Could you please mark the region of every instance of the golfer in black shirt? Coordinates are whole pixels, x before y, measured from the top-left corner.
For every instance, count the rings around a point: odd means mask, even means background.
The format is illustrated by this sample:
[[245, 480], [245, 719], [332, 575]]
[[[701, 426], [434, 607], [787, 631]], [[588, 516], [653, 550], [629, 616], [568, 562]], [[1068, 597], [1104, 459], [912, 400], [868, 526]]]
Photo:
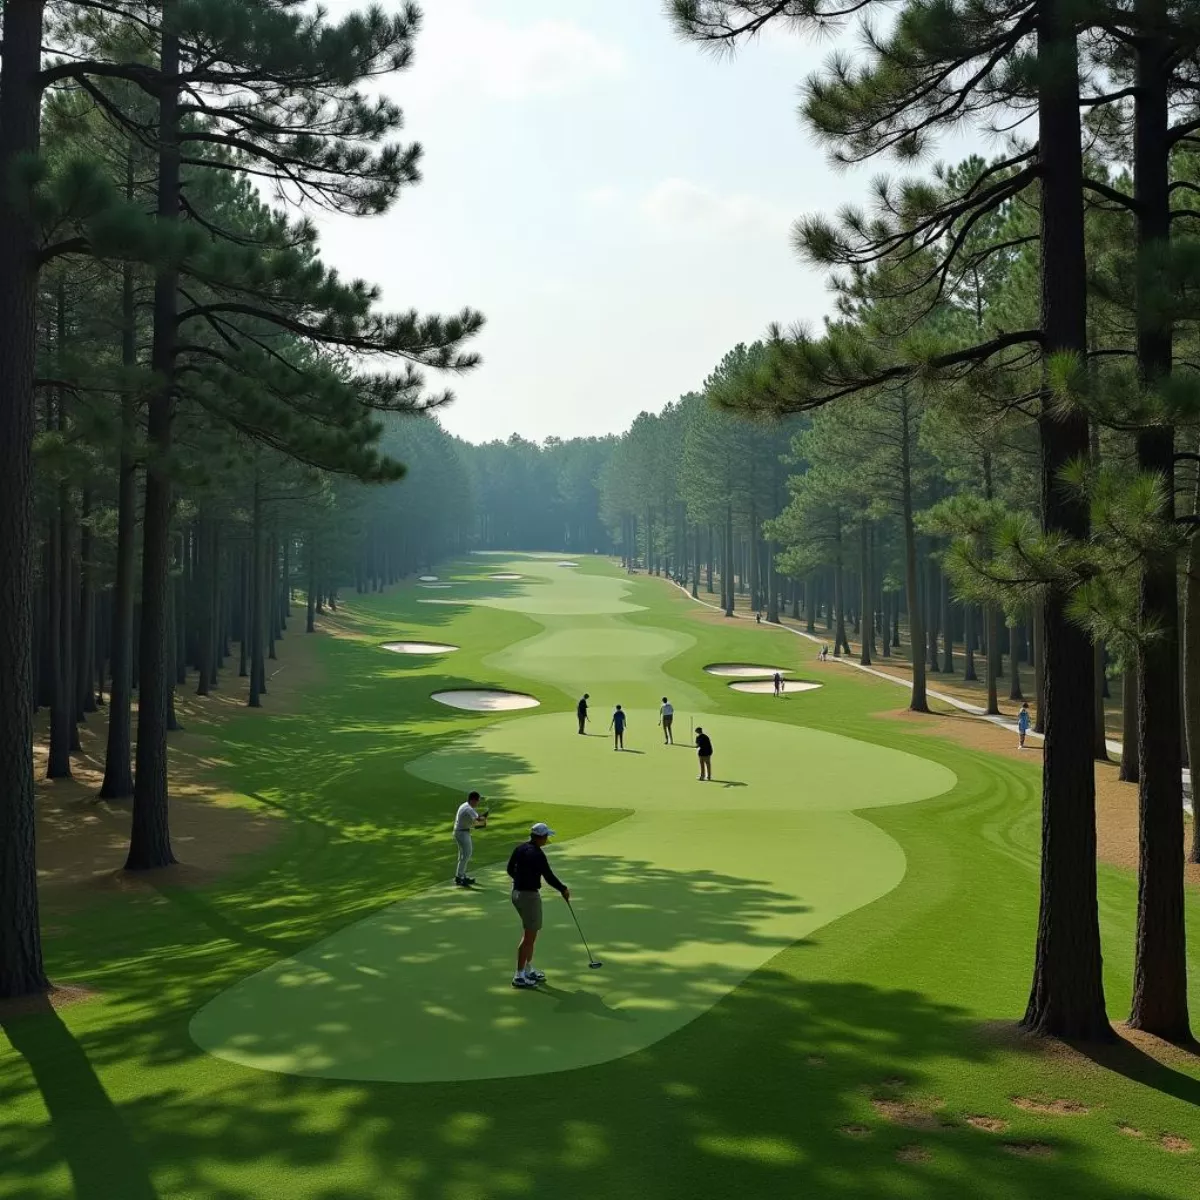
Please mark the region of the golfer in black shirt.
[[696, 745], [698, 749], [700, 771], [699, 780], [711, 780], [711, 762], [713, 749], [711, 740], [701, 727], [696, 728]]
[[585, 693], [579, 701], [577, 705], [578, 731], [580, 735], [585, 735], [585, 726], [588, 720], [588, 706], [589, 694]]
[[506, 869], [513, 881], [512, 902], [521, 918], [524, 932], [518, 949], [517, 968], [511, 984], [517, 988], [533, 988], [546, 977], [533, 967], [534, 945], [542, 925], [541, 883], [543, 879], [569, 900], [569, 890], [553, 873], [542, 848], [554, 833], [545, 823], [539, 822], [531, 826], [530, 839], [513, 850]]

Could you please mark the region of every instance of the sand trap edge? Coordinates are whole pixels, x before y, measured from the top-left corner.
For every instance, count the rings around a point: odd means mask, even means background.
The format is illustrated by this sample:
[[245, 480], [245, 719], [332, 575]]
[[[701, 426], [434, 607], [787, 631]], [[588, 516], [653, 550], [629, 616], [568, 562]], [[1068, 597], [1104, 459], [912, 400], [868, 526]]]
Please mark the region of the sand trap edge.
[[458, 645], [424, 642], [400, 641], [381, 644], [381, 648], [394, 653], [412, 655], [433, 655], [450, 653], [460, 649]]
[[759, 665], [743, 663], [714, 663], [706, 665], [703, 669], [705, 673], [720, 677], [740, 677], [751, 678], [764, 676], [769, 677], [777, 673], [787, 676], [791, 669], [767, 665]]
[[432, 693], [430, 698], [443, 705], [465, 711], [487, 712], [485, 713], [516, 711], [540, 706], [540, 701], [528, 694], [509, 692], [498, 689], [452, 689]]

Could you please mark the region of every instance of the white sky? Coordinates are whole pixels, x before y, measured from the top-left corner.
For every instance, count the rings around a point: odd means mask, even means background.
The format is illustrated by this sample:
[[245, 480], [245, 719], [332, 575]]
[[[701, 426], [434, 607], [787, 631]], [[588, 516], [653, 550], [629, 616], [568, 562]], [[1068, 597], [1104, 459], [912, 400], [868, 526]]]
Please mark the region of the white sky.
[[[423, 181], [381, 219], [321, 218], [325, 259], [344, 272], [381, 285], [388, 307], [446, 312], [468, 305], [484, 311], [489, 325], [475, 345], [485, 361], [472, 375], [450, 382], [459, 399], [442, 415], [446, 428], [475, 442], [517, 433], [533, 439], [619, 432], [643, 409], [656, 410], [699, 384], [729, 348], [760, 336], [772, 320], [817, 322], [829, 306], [822, 277], [800, 265], [789, 243], [791, 221], [803, 214], [861, 200], [878, 165], [847, 174], [835, 171], [797, 118], [798, 86], [831, 50], [779, 33], [746, 48], [732, 59], [717, 58], [677, 38], [658, 0], [426, 0], [413, 69], [386, 84], [406, 113], [407, 136], [424, 146]], [[333, 15], [358, 4], [334, 0]]]

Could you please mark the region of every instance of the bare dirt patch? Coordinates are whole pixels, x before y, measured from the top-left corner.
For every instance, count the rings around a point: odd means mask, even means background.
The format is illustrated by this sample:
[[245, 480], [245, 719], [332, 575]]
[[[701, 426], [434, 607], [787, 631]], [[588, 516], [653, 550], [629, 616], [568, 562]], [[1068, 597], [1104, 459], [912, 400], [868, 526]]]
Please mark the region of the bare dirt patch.
[[857, 1138], [862, 1138], [869, 1137], [872, 1132], [869, 1127], [861, 1124], [848, 1124], [839, 1127], [839, 1132], [847, 1136]]
[[1054, 1148], [1042, 1142], [1030, 1141], [1006, 1142], [1002, 1144], [1002, 1150], [1017, 1157], [1045, 1159], [1053, 1157], [1055, 1153]]
[[898, 1148], [895, 1154], [896, 1161], [902, 1164], [914, 1164], [928, 1162], [932, 1157], [931, 1153], [925, 1146], [915, 1144]]
[[1188, 1139], [1178, 1135], [1170, 1134], [1162, 1134], [1159, 1140], [1160, 1146], [1169, 1152], [1177, 1154], [1191, 1153], [1194, 1149], [1193, 1143]]
[[933, 1114], [908, 1101], [882, 1098], [876, 1098], [871, 1101], [873, 1107], [882, 1118], [894, 1124], [913, 1129], [932, 1130], [940, 1127], [940, 1122]]
[[[176, 690], [176, 711], [183, 730], [169, 735], [172, 846], [181, 863], [160, 871], [129, 873], [122, 870], [129, 839], [131, 801], [99, 801], [108, 733], [107, 707], [91, 714], [80, 728], [81, 750], [73, 754], [71, 780], [45, 780], [47, 755], [46, 714], [40, 714], [35, 731], [38, 879], [43, 896], [54, 906], [67, 906], [94, 898], [100, 892], [139, 892], [169, 886], [198, 887], [226, 873], [240, 857], [268, 849], [282, 833], [283, 821], [266, 811], [242, 806], [218, 785], [216, 774], [224, 765], [219, 728], [236, 715], [260, 721], [296, 709], [305, 691], [320, 681], [321, 667], [312, 641], [293, 620], [291, 633], [278, 642], [278, 659], [267, 662], [267, 690], [261, 710], [247, 709], [248, 680], [236, 677], [236, 659], [222, 672], [219, 687], [206, 697], [195, 696], [195, 676]], [[132, 735], [136, 741], [136, 704]]]
[[1126, 1136], [1139, 1139], [1145, 1136], [1143, 1131], [1127, 1124], [1119, 1123], [1116, 1127], [1119, 1132]]
[[976, 1129], [990, 1133], [1000, 1133], [1006, 1131], [1009, 1127], [1009, 1123], [1000, 1118], [984, 1115], [968, 1115], [965, 1119], [966, 1124]]
[[67, 984], [60, 984], [51, 988], [46, 993], [9, 1000], [0, 1001], [0, 1021], [46, 1012], [51, 1009], [56, 1011], [97, 998], [100, 993], [90, 988]]
[[1067, 1099], [1056, 1099], [1048, 1101], [1025, 1097], [1015, 1097], [1010, 1101], [1014, 1106], [1024, 1111], [1047, 1115], [1065, 1116], [1076, 1115], [1086, 1115], [1091, 1111], [1088, 1107], [1075, 1101]]
[[822, 1067], [826, 1065], [826, 1060], [823, 1056], [817, 1055], [812, 1055], [807, 1057], [806, 1061], [807, 1065], [815, 1067]]

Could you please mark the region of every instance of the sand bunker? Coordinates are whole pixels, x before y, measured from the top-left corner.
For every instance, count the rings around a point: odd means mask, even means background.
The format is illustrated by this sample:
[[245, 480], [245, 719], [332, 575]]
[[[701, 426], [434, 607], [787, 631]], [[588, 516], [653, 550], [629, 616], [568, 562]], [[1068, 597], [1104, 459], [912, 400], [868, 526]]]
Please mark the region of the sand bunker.
[[438, 580], [437, 575], [422, 575], [418, 577], [420, 582], [434, 582]]
[[557, 566], [562, 567], [577, 567], [579, 563], [570, 561], [561, 561], [556, 564]]
[[453, 586], [449, 583], [441, 582], [432, 582], [428, 583], [422, 583], [418, 585], [427, 589], [444, 589]]
[[459, 650], [458, 646], [448, 644], [404, 641], [383, 644], [383, 649], [396, 653], [415, 655], [430, 655], [447, 653]]
[[718, 663], [709, 665], [704, 668], [706, 673], [718, 676], [751, 677], [771, 676], [777, 673], [784, 675], [790, 674], [788, 669], [772, 666], [764, 666], [741, 663]]
[[[728, 686], [733, 690], [750, 693], [763, 694], [774, 694], [774, 684], [772, 680], [758, 680], [754, 681], [733, 682]], [[789, 680], [784, 680], [782, 684], [783, 691], [787, 693], [800, 692], [817, 689], [823, 685], [817, 683]]]
[[433, 693], [431, 698], [447, 706], [472, 711], [490, 712], [520, 710], [539, 706], [540, 702], [534, 697], [524, 694], [491, 689], [464, 689]]
[[491, 580], [504, 581], [515, 581], [524, 578], [521, 575], [513, 573], [495, 573], [490, 576]]

